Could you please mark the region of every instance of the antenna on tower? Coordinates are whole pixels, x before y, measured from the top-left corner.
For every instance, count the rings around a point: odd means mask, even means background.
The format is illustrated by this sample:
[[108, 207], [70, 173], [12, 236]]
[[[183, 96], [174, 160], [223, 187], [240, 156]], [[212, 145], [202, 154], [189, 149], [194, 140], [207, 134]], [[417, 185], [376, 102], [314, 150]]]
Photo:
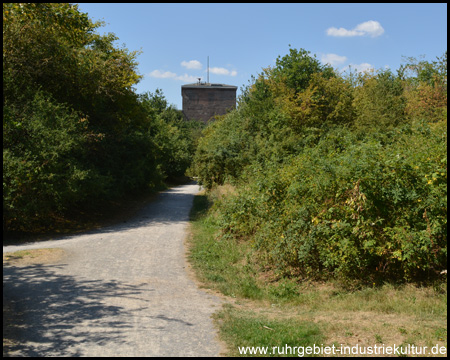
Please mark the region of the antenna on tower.
[[207, 58], [207, 82], [209, 85], [209, 55]]

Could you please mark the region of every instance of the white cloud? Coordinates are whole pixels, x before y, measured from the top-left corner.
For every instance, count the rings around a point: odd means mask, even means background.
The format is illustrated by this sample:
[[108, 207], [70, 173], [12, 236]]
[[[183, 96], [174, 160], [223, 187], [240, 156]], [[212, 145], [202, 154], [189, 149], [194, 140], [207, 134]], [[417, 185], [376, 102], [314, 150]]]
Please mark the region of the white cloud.
[[225, 68], [213, 67], [209, 69], [210, 73], [218, 75], [236, 76], [237, 75], [237, 71], [233, 70], [234, 71], [231, 71]]
[[327, 35], [331, 36], [340, 37], [347, 37], [358, 36], [363, 35], [354, 30], [348, 30], [344, 28], [338, 28], [332, 27], [328, 29], [327, 30]]
[[326, 54], [322, 55], [321, 59], [322, 63], [332, 65], [330, 66], [335, 66], [344, 63], [346, 60], [347, 62], [347, 57], [334, 54], [330, 53], [331, 54]]
[[220, 75], [227, 75], [229, 74], [229, 70], [224, 68], [213, 67], [209, 69], [210, 73]]
[[[153, 70], [153, 71], [146, 75], [150, 77], [162, 79], [171, 79], [185, 82], [196, 83], [201, 76], [196, 75], [196, 76], [185, 73], [183, 75], [179, 75], [170, 71]], [[237, 76], [237, 70], [229, 70], [225, 68], [214, 67], [209, 69], [212, 74], [231, 76]], [[197, 69], [198, 66], [201, 70], [201, 63], [195, 60], [188, 61], [190, 62], [182, 61], [181, 65], [189, 69]], [[206, 78], [203, 75], [202, 79]]]
[[178, 76], [175, 77], [176, 80], [184, 81], [185, 82], [198, 82], [198, 77], [185, 74], [184, 75]]
[[150, 77], [159, 78], [174, 78], [177, 76], [176, 74], [169, 71], [163, 72], [159, 70], [155, 70], [148, 74]]
[[374, 70], [374, 66], [368, 63], [362, 63], [360, 64], [351, 64], [356, 70], [358, 72], [363, 72], [370, 71]]
[[368, 63], [354, 64], [352, 63], [342, 69], [342, 71], [346, 71], [351, 67], [352, 72], [361, 72], [372, 71], [374, 70], [374, 66]]
[[382, 35], [384, 32], [384, 30], [380, 23], [376, 21], [371, 20], [360, 24], [354, 29], [361, 32], [365, 35], [368, 35], [372, 37], [376, 37]]
[[182, 66], [187, 68], [188, 69], [202, 69], [202, 65], [199, 61], [195, 60], [192, 60], [188, 61], [182, 61], [181, 64]]
[[352, 30], [348, 30], [344, 28], [339, 28], [332, 27], [326, 30], [327, 35], [331, 36], [342, 37], [365, 36], [377, 37], [383, 34], [384, 30], [380, 23], [376, 21], [371, 20], [366, 22], [359, 24]]
[[163, 72], [159, 70], [155, 70], [150, 73], [147, 75], [154, 78], [167, 79], [172, 79], [187, 82], [197, 82], [199, 76], [195, 76], [189, 75], [185, 73], [184, 75], [178, 75], [175, 73], [168, 71]]

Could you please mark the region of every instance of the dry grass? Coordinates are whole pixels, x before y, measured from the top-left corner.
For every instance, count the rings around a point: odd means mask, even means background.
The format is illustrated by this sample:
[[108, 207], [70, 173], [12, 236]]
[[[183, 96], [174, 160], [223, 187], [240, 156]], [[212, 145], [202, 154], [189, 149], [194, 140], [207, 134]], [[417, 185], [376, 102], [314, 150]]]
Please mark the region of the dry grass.
[[[408, 345], [430, 349], [435, 346], [447, 346], [447, 290], [445, 278], [431, 286], [421, 287], [412, 284], [396, 285], [389, 284], [349, 288], [338, 282], [304, 282], [300, 284], [293, 279], [282, 278], [272, 270], [264, 268], [254, 256], [248, 257], [252, 245], [245, 242], [217, 241], [214, 235], [217, 231], [214, 220], [214, 214], [209, 213], [205, 219], [203, 216], [208, 202], [205, 194], [195, 200], [198, 216], [194, 217], [188, 244], [190, 252], [188, 259], [192, 265], [192, 269], [203, 286], [221, 292], [225, 303], [229, 304], [214, 317], [223, 340], [227, 342], [228, 356], [238, 356], [237, 349], [245, 341], [246, 346], [258, 346], [277, 341], [282, 344], [292, 340], [292, 334], [298, 326], [317, 330], [325, 346], [349, 346], [372, 347], [376, 345], [385, 347], [402, 346], [406, 349]], [[215, 188], [217, 198], [234, 191], [232, 186]], [[276, 324], [280, 330], [271, 338], [272, 333], [261, 325]], [[439, 356], [432, 353], [424, 356]]]
[[55, 263], [63, 259], [66, 253], [63, 249], [55, 248], [46, 248], [42, 249], [22, 250], [18, 251], [9, 253], [3, 253], [3, 265], [21, 265], [38, 264], [42, 264]]
[[[67, 254], [63, 249], [57, 248], [46, 248], [42, 249], [21, 250], [15, 252], [3, 253], [3, 266], [23, 266], [39, 264], [52, 264], [57, 263], [64, 259]], [[18, 343], [16, 339], [19, 338], [17, 334], [20, 329], [21, 318], [21, 314], [15, 309], [14, 302], [6, 298], [3, 294], [3, 357], [15, 356], [11, 351]]]
[[[376, 311], [355, 311], [312, 309], [308, 306], [299, 306], [270, 304], [270, 302], [227, 298], [228, 302], [233, 304], [236, 314], [245, 314], [252, 313], [257, 317], [269, 321], [296, 321], [300, 323], [315, 323], [326, 338], [324, 345], [349, 346], [359, 345], [359, 347], [390, 346], [405, 346], [409, 344], [430, 349], [436, 345], [447, 347], [446, 331], [447, 325], [446, 318], [440, 317], [418, 320], [416, 316], [395, 313], [389, 314]], [[228, 344], [229, 350], [231, 354], [237, 344]], [[219, 328], [222, 325], [218, 323]]]

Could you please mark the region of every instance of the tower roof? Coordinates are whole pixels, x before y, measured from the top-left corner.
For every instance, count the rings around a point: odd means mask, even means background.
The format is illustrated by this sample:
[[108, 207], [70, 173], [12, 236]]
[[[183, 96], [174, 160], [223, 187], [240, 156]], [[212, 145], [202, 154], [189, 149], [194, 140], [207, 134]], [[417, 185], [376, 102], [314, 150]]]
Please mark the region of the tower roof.
[[191, 83], [193, 84], [188, 84], [182, 85], [182, 88], [216, 88], [233, 89], [237, 89], [237, 86], [229, 85], [225, 84], [211, 83]]

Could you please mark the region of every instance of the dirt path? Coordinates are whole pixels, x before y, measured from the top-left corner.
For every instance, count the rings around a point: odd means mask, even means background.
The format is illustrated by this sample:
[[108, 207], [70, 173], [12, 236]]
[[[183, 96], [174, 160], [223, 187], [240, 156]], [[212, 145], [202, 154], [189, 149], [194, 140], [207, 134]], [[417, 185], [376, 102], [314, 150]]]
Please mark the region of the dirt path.
[[160, 193], [157, 199], [143, 209], [133, 220], [85, 234], [27, 245], [3, 247], [3, 253], [27, 249], [55, 248], [62, 249], [58, 260], [45, 263], [18, 263], [4, 264], [3, 275], [3, 296], [18, 316], [19, 326], [16, 330], [18, 342], [11, 350], [10, 356], [204, 356], [218, 356], [221, 350], [210, 316], [222, 305], [220, 299], [200, 290], [187, 275], [183, 242], [187, 234], [188, 217], [194, 195], [200, 189], [195, 183], [176, 187]]

